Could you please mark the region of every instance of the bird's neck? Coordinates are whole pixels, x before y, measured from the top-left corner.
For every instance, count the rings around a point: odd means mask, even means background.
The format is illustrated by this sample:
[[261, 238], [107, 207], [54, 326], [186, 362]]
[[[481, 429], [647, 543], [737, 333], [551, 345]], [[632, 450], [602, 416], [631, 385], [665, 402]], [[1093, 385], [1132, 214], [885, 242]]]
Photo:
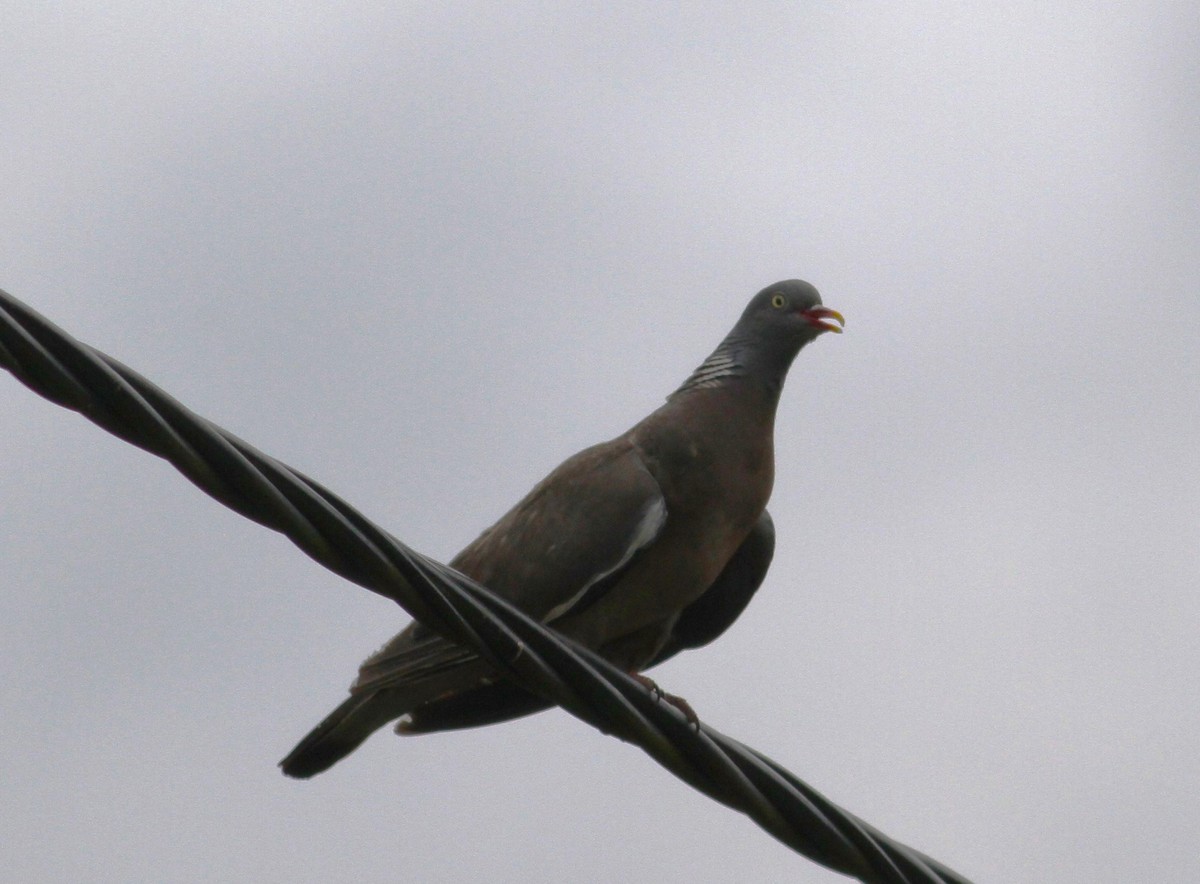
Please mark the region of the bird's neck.
[[746, 368], [739, 358], [738, 349], [727, 338], [716, 350], [701, 363], [677, 390], [667, 398], [673, 398], [693, 390], [718, 387], [728, 384], [732, 379], [744, 376]]
[[777, 352], [769, 348], [754, 346], [737, 334], [735, 329], [713, 352], [668, 398], [669, 400], [699, 390], [749, 384], [767, 395], [773, 402], [777, 401], [788, 371], [798, 349]]

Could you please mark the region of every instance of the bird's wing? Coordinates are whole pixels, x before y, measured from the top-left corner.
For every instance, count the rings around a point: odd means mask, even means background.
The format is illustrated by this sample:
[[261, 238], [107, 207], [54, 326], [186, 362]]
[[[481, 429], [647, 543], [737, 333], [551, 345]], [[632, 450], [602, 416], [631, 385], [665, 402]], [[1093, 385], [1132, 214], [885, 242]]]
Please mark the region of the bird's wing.
[[[502, 518], [449, 563], [535, 618], [549, 622], [588, 606], [613, 586], [630, 563], [660, 535], [668, 513], [660, 487], [642, 463], [639, 453], [622, 438], [587, 449], [564, 462]], [[475, 655], [418, 624], [411, 625], [363, 663], [353, 689], [355, 693], [378, 690], [442, 675], [475, 659]]]
[[[740, 615], [764, 580], [773, 556], [775, 541], [773, 521], [765, 510], [746, 538], [709, 589], [681, 613], [665, 646], [650, 665], [657, 665], [682, 650], [703, 646], [720, 636]], [[480, 726], [502, 722], [544, 710], [552, 704], [510, 682], [501, 681], [482, 685], [422, 705], [397, 729], [402, 733], [413, 734]]]
[[700, 647], [711, 642], [725, 632], [742, 613], [764, 580], [772, 560], [775, 546], [775, 532], [772, 517], [765, 509], [745, 539], [708, 590], [683, 610], [673, 627], [667, 642], [650, 665], [658, 665], [682, 650]]

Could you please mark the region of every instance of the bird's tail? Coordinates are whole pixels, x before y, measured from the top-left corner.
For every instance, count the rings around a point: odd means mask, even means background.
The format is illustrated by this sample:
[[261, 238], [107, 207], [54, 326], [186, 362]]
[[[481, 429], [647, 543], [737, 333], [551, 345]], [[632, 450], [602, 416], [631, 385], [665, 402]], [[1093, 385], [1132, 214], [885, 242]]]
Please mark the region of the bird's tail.
[[377, 673], [373, 679], [356, 683], [349, 698], [339, 705], [279, 763], [285, 775], [297, 778], [308, 778], [324, 771], [353, 751], [375, 731], [391, 721], [405, 716], [424, 704], [472, 689], [491, 669], [475, 655], [448, 644], [433, 662], [426, 661], [420, 672], [397, 669], [396, 673]]
[[403, 703], [393, 696], [399, 689], [387, 689], [366, 693], [352, 695], [335, 709], [315, 728], [279, 763], [285, 775], [296, 778], [308, 778], [326, 770], [361, 745], [373, 732], [404, 713]]

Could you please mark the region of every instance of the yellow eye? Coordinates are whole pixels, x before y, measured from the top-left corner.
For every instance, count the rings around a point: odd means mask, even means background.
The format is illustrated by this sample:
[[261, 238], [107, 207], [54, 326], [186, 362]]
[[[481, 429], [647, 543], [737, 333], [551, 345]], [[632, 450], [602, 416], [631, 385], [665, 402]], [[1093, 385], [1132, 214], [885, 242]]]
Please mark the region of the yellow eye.
[[772, 298], [771, 303], [772, 307], [779, 309], [785, 306], [786, 300], [782, 294], [775, 294]]

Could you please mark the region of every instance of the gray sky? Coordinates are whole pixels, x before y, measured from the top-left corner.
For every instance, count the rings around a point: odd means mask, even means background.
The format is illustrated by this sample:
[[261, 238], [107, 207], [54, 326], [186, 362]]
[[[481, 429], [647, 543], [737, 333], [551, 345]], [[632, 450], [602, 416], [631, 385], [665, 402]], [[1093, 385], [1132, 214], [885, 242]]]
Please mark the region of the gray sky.
[[[571, 5], [571, 12], [508, 4], [178, 5], [114, 3], [98, 5], [7, 4], [0, 67], [0, 284], [79, 337], [128, 363], [207, 417], [324, 482], [419, 550], [449, 558], [573, 450], [621, 432], [653, 407], [711, 350], [758, 288], [783, 277], [809, 278], [847, 318], [847, 333], [804, 350], [785, 389], [777, 429], [776, 562], [753, 606], [721, 641], [655, 673], [714, 726], [767, 753], [847, 809], [980, 881], [1192, 881], [1199, 824], [1200, 579], [1200, 22], [1190, 4], [943, 4]], [[383, 733], [325, 776], [297, 784], [274, 765], [341, 697], [359, 661], [407, 620], [393, 605], [322, 571], [281, 538], [220, 508], [162, 463], [0, 377], [0, 617], [5, 879], [31, 881], [840, 881], [790, 852], [746, 820], [694, 793], [636, 751], [556, 711], [501, 727], [403, 741]]]

